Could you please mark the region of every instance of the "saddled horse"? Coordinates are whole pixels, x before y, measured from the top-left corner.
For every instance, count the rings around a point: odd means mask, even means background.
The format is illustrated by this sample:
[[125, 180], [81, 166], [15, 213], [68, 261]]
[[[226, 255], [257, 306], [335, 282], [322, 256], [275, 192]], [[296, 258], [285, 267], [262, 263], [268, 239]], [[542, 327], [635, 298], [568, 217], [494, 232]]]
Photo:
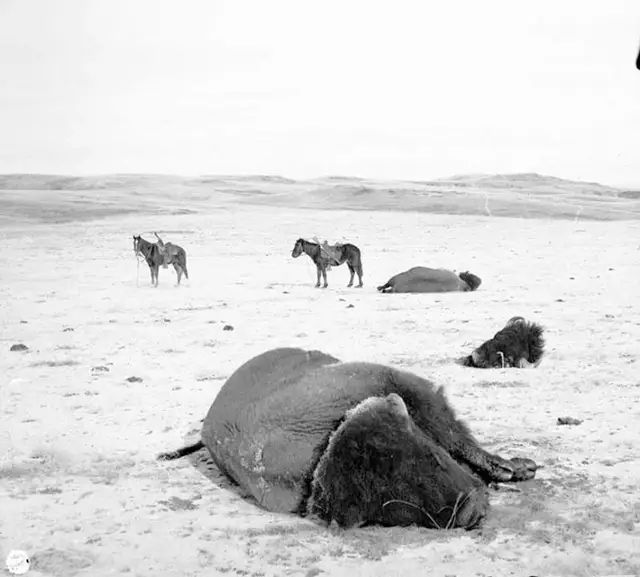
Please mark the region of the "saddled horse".
[[305, 253], [310, 257], [316, 266], [317, 270], [317, 281], [316, 288], [320, 287], [320, 280], [322, 275], [324, 282], [323, 289], [328, 287], [326, 272], [332, 266], [338, 266], [346, 262], [350, 272], [350, 280], [347, 287], [353, 287], [354, 275], [357, 273], [359, 280], [358, 288], [363, 287], [363, 269], [361, 259], [361, 250], [356, 246], [349, 243], [330, 245], [325, 241], [323, 244], [316, 243], [299, 238], [296, 242], [292, 251], [292, 257], [296, 258]]
[[177, 285], [180, 285], [182, 274], [188, 279], [188, 275], [186, 261], [186, 251], [181, 247], [171, 243], [164, 243], [158, 235], [154, 233], [158, 240], [157, 244], [146, 240], [139, 236], [133, 236], [133, 243], [134, 253], [139, 254], [144, 257], [150, 269], [152, 285], [157, 287], [159, 267], [167, 268], [169, 264], [172, 264], [177, 274]]

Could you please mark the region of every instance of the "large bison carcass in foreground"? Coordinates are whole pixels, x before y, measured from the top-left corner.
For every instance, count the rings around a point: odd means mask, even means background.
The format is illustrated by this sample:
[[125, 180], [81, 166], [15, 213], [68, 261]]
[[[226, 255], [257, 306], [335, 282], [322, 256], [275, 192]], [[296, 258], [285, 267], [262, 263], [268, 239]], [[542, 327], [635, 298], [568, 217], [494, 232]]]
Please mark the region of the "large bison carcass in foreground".
[[523, 481], [534, 477], [537, 465], [527, 458], [506, 459], [483, 450], [463, 422], [457, 419], [442, 390], [417, 375], [378, 364], [362, 362], [343, 362], [322, 352], [280, 347], [258, 355], [237, 369], [223, 386], [206, 415], [199, 443], [157, 457], [162, 460], [175, 459], [206, 447], [220, 470], [254, 497], [268, 511], [316, 516], [330, 524], [333, 519], [343, 528], [373, 524], [406, 526], [413, 524], [433, 528], [474, 528], [488, 512], [488, 481]]

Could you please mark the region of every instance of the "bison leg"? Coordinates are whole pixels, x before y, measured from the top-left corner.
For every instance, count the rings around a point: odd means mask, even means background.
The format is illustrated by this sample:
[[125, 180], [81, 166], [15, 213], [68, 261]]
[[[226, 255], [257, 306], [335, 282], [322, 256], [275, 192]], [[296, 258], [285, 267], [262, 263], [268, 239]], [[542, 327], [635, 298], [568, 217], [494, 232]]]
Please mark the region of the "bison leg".
[[509, 460], [490, 453], [481, 448], [465, 424], [457, 418], [453, 409], [449, 404], [442, 388], [436, 390], [425, 387], [425, 382], [420, 378], [404, 373], [401, 379], [395, 379], [395, 390], [405, 399], [410, 398], [411, 416], [419, 427], [430, 434], [436, 443], [444, 449], [457, 461], [467, 465], [486, 482], [492, 481], [501, 482], [529, 480], [534, 477], [537, 466], [532, 460], [519, 458]]
[[464, 461], [486, 482], [492, 481], [497, 482], [516, 482], [529, 480], [535, 477], [535, 473], [538, 468], [537, 464], [529, 458], [518, 458], [506, 459], [498, 455], [490, 453], [479, 447], [474, 441], [470, 443], [464, 443], [458, 447], [456, 456]]
[[204, 448], [204, 444], [201, 440], [193, 444], [186, 446], [174, 451], [169, 452], [161, 453], [157, 456], [157, 459], [162, 461], [178, 459], [185, 456], [189, 455], [200, 450]]

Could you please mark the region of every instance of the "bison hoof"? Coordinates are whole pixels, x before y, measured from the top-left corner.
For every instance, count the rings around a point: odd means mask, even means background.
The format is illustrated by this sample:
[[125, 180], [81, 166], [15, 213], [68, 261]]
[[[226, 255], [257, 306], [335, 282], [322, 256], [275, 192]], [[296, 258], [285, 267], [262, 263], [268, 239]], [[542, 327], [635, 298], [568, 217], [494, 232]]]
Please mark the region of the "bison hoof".
[[515, 457], [509, 460], [514, 465], [515, 469], [511, 481], [525, 481], [534, 478], [536, 471], [539, 467], [532, 459]]
[[167, 452], [165, 453], [161, 453], [157, 456], [157, 460], [161, 461], [165, 461], [172, 460], [176, 458], [176, 452]]
[[517, 465], [496, 455], [492, 457], [490, 465], [490, 473], [492, 481], [501, 482], [505, 482], [512, 481], [516, 471]]

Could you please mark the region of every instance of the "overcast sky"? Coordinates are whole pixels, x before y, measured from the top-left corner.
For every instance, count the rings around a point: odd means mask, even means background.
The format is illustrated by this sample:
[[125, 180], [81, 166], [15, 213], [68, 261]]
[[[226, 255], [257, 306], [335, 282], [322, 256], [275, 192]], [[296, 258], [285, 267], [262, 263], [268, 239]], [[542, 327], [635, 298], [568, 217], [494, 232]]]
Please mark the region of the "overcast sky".
[[640, 40], [640, 0], [315, 0], [0, 0], [0, 172], [41, 172], [63, 174], [138, 172], [193, 174], [279, 174], [298, 178], [332, 174], [405, 179], [435, 178], [470, 172], [537, 172], [613, 184], [640, 185], [640, 73], [634, 66]]

